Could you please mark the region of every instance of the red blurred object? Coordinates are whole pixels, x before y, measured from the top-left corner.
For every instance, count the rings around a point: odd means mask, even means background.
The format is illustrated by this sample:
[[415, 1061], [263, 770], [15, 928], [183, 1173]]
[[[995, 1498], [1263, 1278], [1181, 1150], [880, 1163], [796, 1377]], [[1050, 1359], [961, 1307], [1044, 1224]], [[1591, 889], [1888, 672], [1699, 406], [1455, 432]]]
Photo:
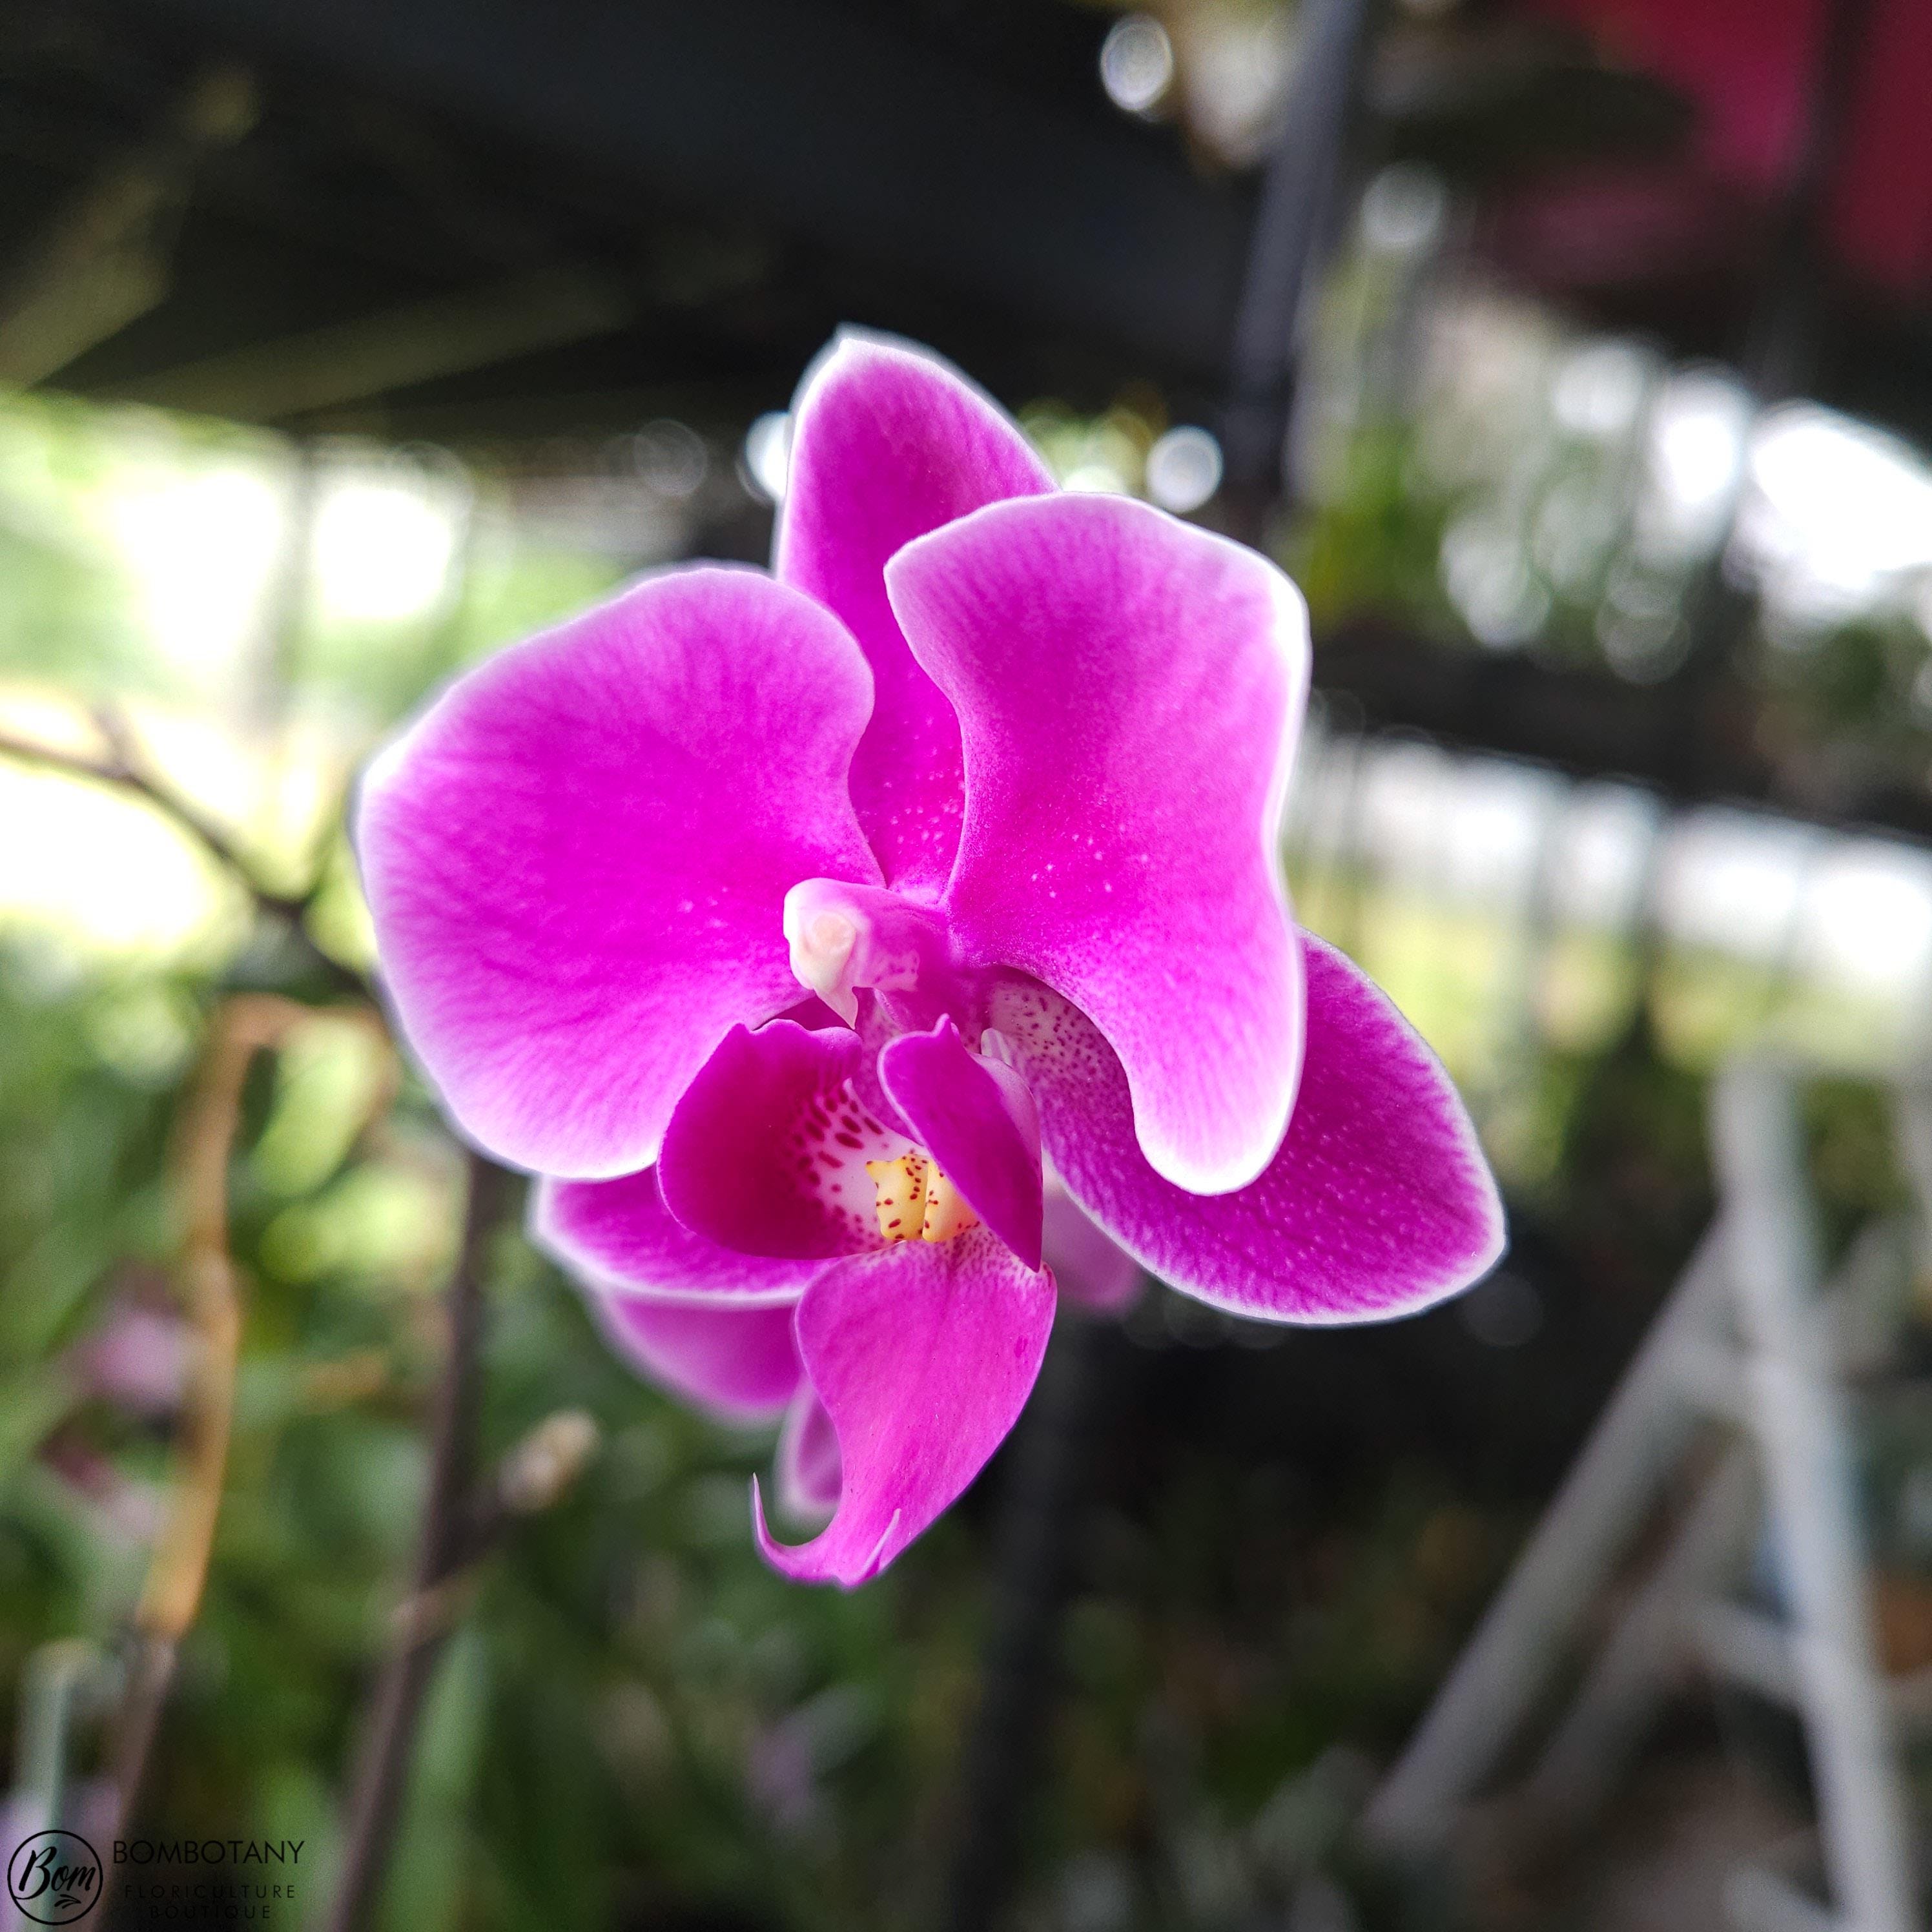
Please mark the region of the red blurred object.
[[1840, 263], [1858, 276], [1899, 294], [1922, 295], [1932, 278], [1932, 7], [1927, 0], [1523, 0], [1526, 8], [1581, 29], [1609, 61], [1649, 74], [1681, 90], [1696, 106], [1699, 122], [1688, 176], [1673, 170], [1668, 184], [1647, 169], [1616, 197], [1604, 182], [1564, 192], [1604, 198], [1623, 224], [1647, 220], [1682, 245], [1684, 226], [1705, 229], [1726, 254], [1736, 238], [1722, 232], [1727, 209], [1781, 202], [1800, 167], [1835, 10], [1844, 7], [1852, 44], [1841, 134], [1828, 160], [1823, 197], [1825, 242]]

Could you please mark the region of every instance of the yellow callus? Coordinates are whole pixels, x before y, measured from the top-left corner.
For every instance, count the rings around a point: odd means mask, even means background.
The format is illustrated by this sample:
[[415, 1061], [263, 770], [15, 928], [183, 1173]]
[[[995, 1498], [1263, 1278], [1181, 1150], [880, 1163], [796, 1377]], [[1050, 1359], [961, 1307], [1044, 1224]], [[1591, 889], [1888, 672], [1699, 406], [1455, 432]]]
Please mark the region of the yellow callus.
[[927, 1156], [914, 1152], [890, 1161], [866, 1162], [866, 1171], [874, 1184], [878, 1225], [882, 1236], [888, 1241], [920, 1240], [934, 1242], [948, 1240], [979, 1223], [977, 1218], [950, 1180]]

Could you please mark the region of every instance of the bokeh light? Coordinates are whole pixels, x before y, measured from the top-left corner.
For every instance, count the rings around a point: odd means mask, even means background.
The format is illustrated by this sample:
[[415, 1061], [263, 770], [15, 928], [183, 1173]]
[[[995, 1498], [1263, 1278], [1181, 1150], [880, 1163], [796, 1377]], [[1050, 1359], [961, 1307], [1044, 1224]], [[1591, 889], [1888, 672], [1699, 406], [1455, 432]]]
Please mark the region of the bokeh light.
[[1155, 504], [1180, 514], [1196, 511], [1210, 500], [1221, 484], [1223, 464], [1220, 443], [1210, 431], [1196, 425], [1180, 425], [1166, 431], [1156, 440], [1145, 458], [1145, 478], [1148, 495]]
[[1105, 38], [1100, 58], [1100, 74], [1106, 91], [1114, 104], [1128, 112], [1144, 116], [1157, 108], [1165, 100], [1174, 80], [1174, 64], [1172, 42], [1160, 22], [1150, 15], [1136, 14], [1125, 16], [1113, 25]]
[[741, 455], [741, 472], [749, 486], [765, 500], [775, 504], [782, 501], [786, 491], [790, 461], [790, 424], [788, 412], [769, 412], [755, 418], [746, 435]]

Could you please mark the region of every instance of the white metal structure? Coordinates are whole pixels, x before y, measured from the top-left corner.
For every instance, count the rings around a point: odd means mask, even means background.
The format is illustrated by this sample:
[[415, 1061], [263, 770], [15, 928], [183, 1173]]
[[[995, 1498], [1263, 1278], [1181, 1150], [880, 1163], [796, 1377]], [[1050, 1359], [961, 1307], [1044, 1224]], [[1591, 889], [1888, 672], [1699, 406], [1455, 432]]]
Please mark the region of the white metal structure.
[[[1664, 1555], [1621, 1612], [1564, 1713], [1508, 1801], [1520, 1823], [1574, 1826], [1606, 1798], [1690, 1658], [1797, 1712], [1808, 1740], [1828, 1906], [1764, 1866], [1740, 1867], [1726, 1886], [1726, 1905], [1737, 1932], [1917, 1932], [1916, 1880], [1898, 1738], [1902, 1724], [1927, 1714], [1927, 1684], [1886, 1683], [1874, 1648], [1872, 1608], [1858, 1521], [1846, 1382], [1884, 1367], [1913, 1272], [1932, 1247], [1932, 1089], [1900, 1090], [1900, 1148], [1920, 1198], [1916, 1225], [1882, 1220], [1867, 1228], [1827, 1283], [1798, 1126], [1801, 1069], [1757, 1057], [1736, 1063], [1715, 1083], [1712, 1123], [1721, 1200], [1718, 1216], [1600, 1420], [1579, 1461], [1406, 1751], [1369, 1806], [1364, 1827], [1384, 1846], [1412, 1852], [1442, 1849], [1529, 1727], [1559, 1664], [1581, 1642], [1604, 1592], [1673, 1476], [1702, 1468], [1701, 1480]], [[1781, 1617], [1742, 1608], [1730, 1596], [1762, 1525], [1769, 1530], [1779, 1576]], [[1705, 1457], [1714, 1422], [1726, 1447]]]

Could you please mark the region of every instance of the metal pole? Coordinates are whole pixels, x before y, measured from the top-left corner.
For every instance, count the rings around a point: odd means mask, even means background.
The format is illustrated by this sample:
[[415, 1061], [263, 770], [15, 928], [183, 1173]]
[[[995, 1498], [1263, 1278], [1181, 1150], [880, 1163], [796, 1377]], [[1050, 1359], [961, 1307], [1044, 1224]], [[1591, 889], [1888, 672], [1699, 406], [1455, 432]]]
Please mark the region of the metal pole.
[[1800, 1706], [1810, 1743], [1826, 1865], [1837, 1904], [1856, 1932], [1913, 1932], [1912, 1863], [1895, 1746], [1876, 1657], [1846, 1418], [1819, 1291], [1821, 1243], [1805, 1179], [1791, 1073], [1766, 1060], [1737, 1064], [1719, 1078], [1712, 1105], [1713, 1146], [1724, 1192], [1736, 1304], [1748, 1354], [1747, 1377], [1778, 1538]]
[[1555, 1668], [1563, 1648], [1687, 1444], [1700, 1418], [1676, 1372], [1684, 1348], [1715, 1338], [1724, 1290], [1722, 1226], [1707, 1234], [1612, 1399], [1579, 1461], [1404, 1754], [1373, 1798], [1364, 1820], [1370, 1834], [1395, 1848], [1430, 1849], [1445, 1838], [1456, 1807], [1490, 1776]]
[[1269, 506], [1282, 487], [1282, 458], [1291, 408], [1302, 319], [1316, 267], [1328, 242], [1372, 0], [1310, 0], [1302, 12], [1304, 40], [1257, 209], [1231, 353], [1229, 396], [1222, 428], [1232, 507], [1245, 526], [1236, 532], [1249, 542], [1259, 539]]

